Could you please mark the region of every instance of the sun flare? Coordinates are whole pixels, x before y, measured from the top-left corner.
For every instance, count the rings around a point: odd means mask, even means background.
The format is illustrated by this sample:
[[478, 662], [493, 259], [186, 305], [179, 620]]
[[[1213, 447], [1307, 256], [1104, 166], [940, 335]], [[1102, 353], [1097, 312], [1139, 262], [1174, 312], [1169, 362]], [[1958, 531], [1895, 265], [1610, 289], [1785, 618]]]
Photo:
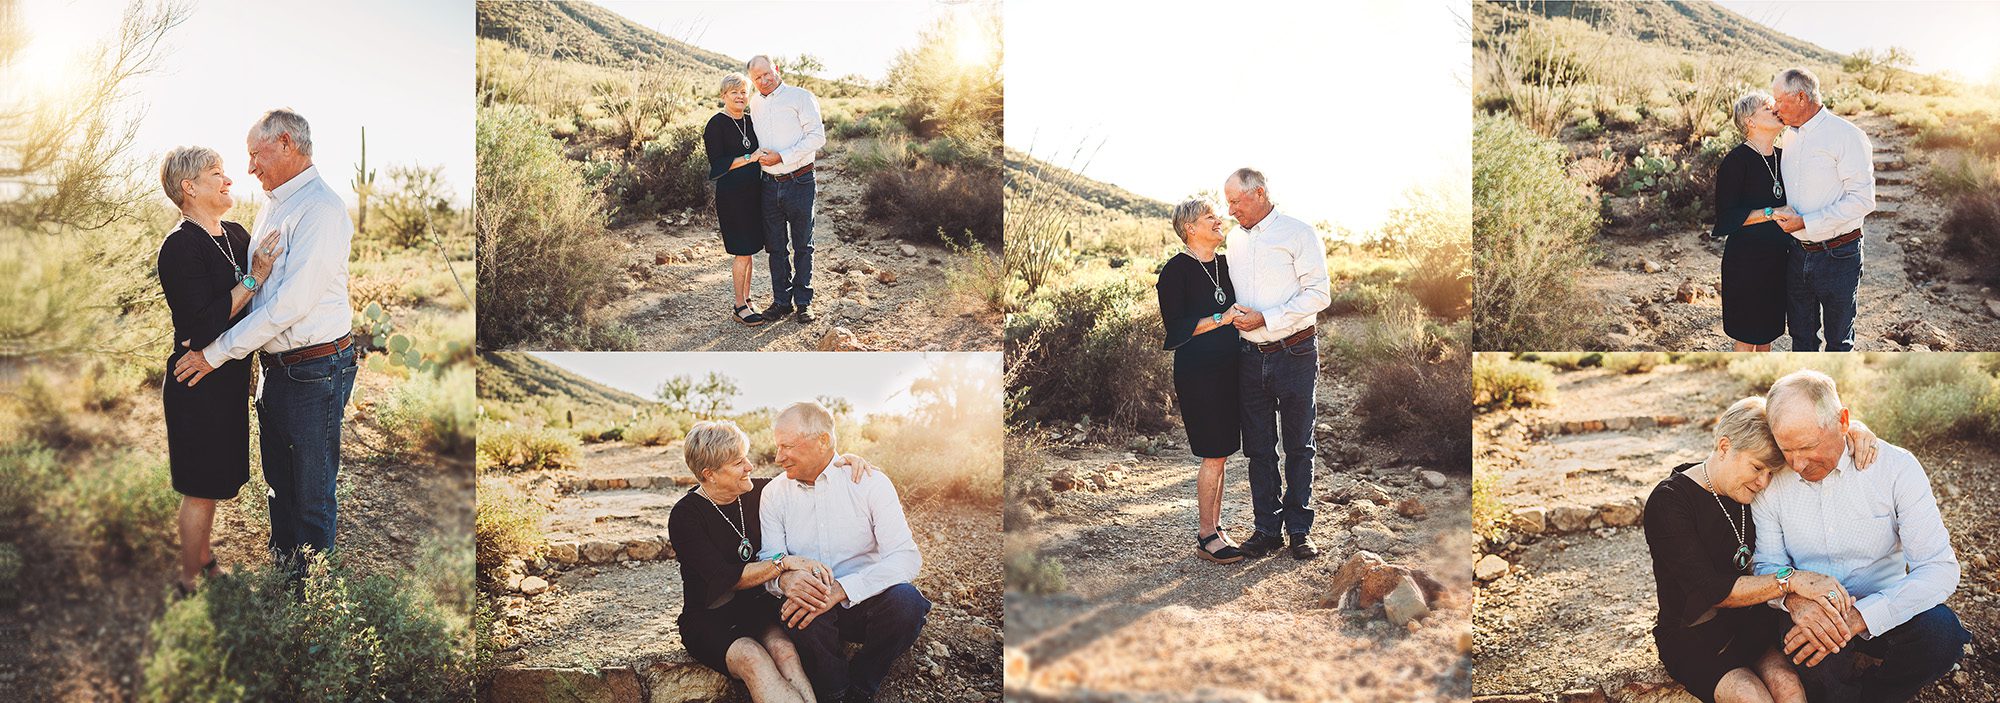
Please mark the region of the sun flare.
[[954, 60], [962, 66], [981, 66], [991, 61], [995, 51], [994, 37], [978, 22], [965, 18], [960, 18], [955, 24], [953, 43]]

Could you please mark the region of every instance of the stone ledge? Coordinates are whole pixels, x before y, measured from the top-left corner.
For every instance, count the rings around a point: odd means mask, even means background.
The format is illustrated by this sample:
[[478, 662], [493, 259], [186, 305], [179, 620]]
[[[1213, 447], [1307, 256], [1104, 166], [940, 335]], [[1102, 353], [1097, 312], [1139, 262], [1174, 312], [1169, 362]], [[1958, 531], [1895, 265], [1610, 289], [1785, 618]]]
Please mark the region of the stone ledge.
[[642, 663], [633, 667], [612, 667], [594, 670], [586, 669], [531, 667], [509, 667], [498, 669], [479, 699], [487, 703], [541, 703], [547, 701], [574, 701], [580, 703], [692, 703], [698, 701], [743, 700], [740, 689], [727, 677], [689, 659]]
[[567, 568], [578, 565], [608, 564], [626, 561], [666, 561], [676, 559], [676, 553], [670, 541], [664, 534], [652, 538], [622, 541], [594, 540], [560, 541], [549, 544], [547, 551], [548, 560], [561, 568]]
[[1683, 415], [1667, 414], [1646, 416], [1628, 416], [1589, 420], [1546, 420], [1533, 425], [1533, 432], [1540, 436], [1568, 435], [1612, 431], [1624, 431], [1657, 428], [1668, 428], [1690, 423], [1690, 419]]

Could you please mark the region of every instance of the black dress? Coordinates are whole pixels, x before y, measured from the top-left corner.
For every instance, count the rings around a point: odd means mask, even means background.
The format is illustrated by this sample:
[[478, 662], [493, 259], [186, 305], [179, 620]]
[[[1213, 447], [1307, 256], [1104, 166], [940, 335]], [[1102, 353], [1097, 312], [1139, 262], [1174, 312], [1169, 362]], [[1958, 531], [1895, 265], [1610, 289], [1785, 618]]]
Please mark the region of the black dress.
[[779, 601], [759, 586], [737, 591], [734, 587], [747, 563], [739, 557], [740, 530], [750, 539], [753, 561], [762, 541], [758, 508], [762, 492], [771, 479], [753, 479], [753, 488], [731, 505], [717, 506], [691, 488], [675, 505], [669, 515], [669, 538], [674, 548], [684, 588], [684, 605], [676, 622], [683, 642], [692, 657], [706, 666], [728, 675], [726, 652], [737, 638], [757, 638], [769, 624], [778, 622]]
[[[1736, 568], [1734, 561], [1739, 544], [1732, 520], [1743, 532], [1744, 544], [1755, 551], [1755, 529], [1746, 507], [1729, 498], [1710, 493], [1685, 471], [1696, 464], [1683, 464], [1654, 488], [1646, 504], [1644, 527], [1651, 556], [1659, 607], [1653, 635], [1661, 660], [1670, 675], [1699, 699], [1713, 703], [1715, 687], [1724, 674], [1736, 668], [1751, 667], [1765, 651], [1779, 644], [1780, 612], [1759, 603], [1739, 608], [1714, 608], [1732, 592], [1737, 577], [1751, 575], [1750, 567]], [[1713, 618], [1695, 624], [1713, 608]]]
[[1722, 264], [1720, 295], [1723, 309], [1723, 329], [1730, 338], [1748, 344], [1768, 344], [1784, 333], [1788, 305], [1787, 268], [1792, 236], [1773, 220], [1745, 226], [1741, 223], [1754, 211], [1785, 206], [1785, 199], [1773, 195], [1773, 173], [1781, 174], [1782, 150], [1776, 150], [1768, 160], [1745, 143], [1725, 155], [1715, 178], [1715, 220], [1712, 236], [1727, 239]]
[[728, 167], [737, 158], [755, 151], [758, 147], [757, 137], [748, 113], [739, 121], [719, 111], [704, 128], [703, 143], [710, 165], [708, 178], [714, 182], [715, 208], [726, 251], [731, 255], [748, 256], [764, 250], [766, 239], [762, 217], [760, 168], [753, 164], [732, 170]]
[[[1203, 263], [1184, 253], [1172, 257], [1161, 269], [1156, 286], [1165, 332], [1165, 349], [1174, 351], [1174, 386], [1192, 454], [1205, 458], [1226, 457], [1238, 451], [1241, 445], [1238, 369], [1238, 331], [1232, 326], [1222, 326], [1199, 335], [1193, 333], [1201, 319], [1226, 311], [1235, 301], [1225, 256], [1217, 254], [1212, 262]], [[1224, 297], [1219, 304], [1214, 297], [1218, 280]]]
[[238, 315], [231, 316], [231, 289], [238, 285], [236, 270], [220, 247], [227, 246], [239, 266], [248, 271], [250, 235], [244, 227], [232, 222], [221, 222], [225, 237], [213, 237], [192, 221], [185, 221], [163, 241], [157, 260], [157, 275], [173, 319], [173, 352], [169, 358], [162, 391], [173, 489], [185, 496], [220, 500], [233, 498], [248, 480], [251, 362], [247, 359], [228, 360], [191, 387], [175, 379], [171, 371], [185, 353], [198, 353], [249, 312], [249, 305]]

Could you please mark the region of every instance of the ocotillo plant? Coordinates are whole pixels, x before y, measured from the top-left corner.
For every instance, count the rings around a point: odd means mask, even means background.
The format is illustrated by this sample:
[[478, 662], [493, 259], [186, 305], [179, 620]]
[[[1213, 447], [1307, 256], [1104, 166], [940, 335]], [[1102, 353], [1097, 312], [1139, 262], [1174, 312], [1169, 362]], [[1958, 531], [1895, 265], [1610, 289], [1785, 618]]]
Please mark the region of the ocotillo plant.
[[372, 194], [376, 177], [375, 172], [367, 167], [365, 125], [361, 129], [361, 158], [355, 169], [356, 173], [352, 183], [358, 205], [357, 232], [365, 232], [368, 213], [369, 198]]

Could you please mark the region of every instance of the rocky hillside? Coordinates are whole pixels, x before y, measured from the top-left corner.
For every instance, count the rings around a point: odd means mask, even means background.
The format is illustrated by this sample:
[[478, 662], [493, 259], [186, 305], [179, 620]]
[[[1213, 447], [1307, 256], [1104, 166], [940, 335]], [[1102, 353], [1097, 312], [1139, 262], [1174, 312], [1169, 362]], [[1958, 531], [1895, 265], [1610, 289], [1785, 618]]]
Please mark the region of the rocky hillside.
[[477, 375], [479, 397], [482, 403], [506, 405], [533, 402], [538, 404], [575, 410], [592, 415], [610, 417], [629, 417], [636, 409], [653, 404], [644, 398], [600, 384], [526, 353], [516, 352], [490, 352], [481, 354]]
[[661, 65], [706, 73], [738, 70], [742, 63], [736, 59], [673, 39], [588, 2], [509, 2], [486, 0], [477, 3], [477, 36], [495, 39], [538, 54], [547, 52], [560, 59], [616, 68]]
[[1478, 36], [1495, 36], [1515, 31], [1542, 19], [1567, 18], [1578, 20], [1603, 33], [1682, 50], [1697, 55], [1744, 52], [1775, 59], [1784, 59], [1810, 63], [1838, 63], [1842, 55], [1777, 31], [1707, 0], [1664, 2], [1593, 2], [1537, 0], [1511, 0], [1502, 2], [1480, 3], [1474, 18]]
[[1007, 149], [1005, 153], [1006, 188], [1016, 192], [1060, 193], [1068, 206], [1086, 215], [1110, 212], [1122, 213], [1141, 218], [1165, 218], [1170, 216], [1172, 205], [1136, 194], [1114, 185], [1093, 180], [1075, 171], [1040, 160], [1020, 151]]

